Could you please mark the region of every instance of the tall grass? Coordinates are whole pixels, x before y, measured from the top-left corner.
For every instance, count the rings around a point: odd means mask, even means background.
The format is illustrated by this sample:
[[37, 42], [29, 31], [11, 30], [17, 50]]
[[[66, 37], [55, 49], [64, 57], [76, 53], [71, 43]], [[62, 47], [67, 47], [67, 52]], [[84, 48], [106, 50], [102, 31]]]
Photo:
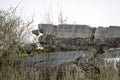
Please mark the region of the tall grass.
[[[76, 64], [69, 64], [62, 66], [54, 67], [54, 68], [49, 65], [46, 64], [48, 63], [44, 63], [40, 65], [34, 66], [37, 64], [35, 64], [31, 66], [22, 66], [24, 65], [19, 63], [14, 65], [11, 64], [5, 65], [1, 67], [0, 74], [0, 80], [118, 80], [120, 79], [119, 72], [112, 67], [113, 66], [109, 66], [106, 68], [104, 67], [100, 68], [100, 73], [93, 73], [93, 71], [89, 70], [92, 72], [84, 71], [80, 66], [76, 66]], [[87, 68], [91, 69], [90, 67]]]

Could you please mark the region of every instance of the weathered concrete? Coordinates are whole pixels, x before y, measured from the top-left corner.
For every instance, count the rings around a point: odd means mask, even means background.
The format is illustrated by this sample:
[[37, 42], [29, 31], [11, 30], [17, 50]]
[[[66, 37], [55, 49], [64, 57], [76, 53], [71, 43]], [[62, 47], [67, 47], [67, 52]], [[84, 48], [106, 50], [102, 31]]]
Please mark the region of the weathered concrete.
[[39, 24], [38, 27], [39, 31], [42, 33], [44, 34], [42, 35], [46, 34], [50, 35], [54, 35], [56, 33], [55, 28], [56, 27], [51, 24]]
[[95, 48], [98, 54], [99, 53], [104, 53], [104, 48], [108, 48], [106, 49], [120, 47], [120, 27], [118, 26], [110, 26], [106, 28], [102, 27], [94, 28], [87, 25], [80, 25], [64, 24], [59, 25], [45, 24], [39, 24], [39, 31], [44, 34], [43, 35], [42, 37], [39, 37], [39, 41], [44, 48], [48, 51], [63, 51], [80, 50], [91, 50], [91, 48]]
[[120, 37], [120, 26], [110, 26], [106, 28], [102, 27], [98, 27], [95, 32], [94, 37], [95, 35], [95, 39], [102, 39], [103, 40], [109, 38], [116, 38]]
[[68, 52], [57, 52], [46, 54], [40, 54], [36, 56], [32, 57], [28, 57], [25, 59], [25, 63], [31, 63], [42, 62], [46, 62], [47, 60], [48, 64], [50, 63], [51, 66], [55, 66], [60, 65], [64, 63], [68, 63], [74, 61], [79, 58], [81, 57], [85, 60], [87, 61], [93, 57], [92, 53], [90, 53], [86, 51], [72, 51]]
[[91, 26], [83, 25], [69, 25], [63, 24], [65, 25], [58, 25], [57, 29], [56, 30], [57, 34], [56, 32], [57, 36], [57, 37], [64, 38], [91, 38], [94, 34], [93, 33], [93, 29], [89, 27]]
[[44, 47], [45, 50], [49, 52], [50, 50], [50, 52], [61, 51], [73, 51], [86, 50], [91, 49], [89, 48], [94, 47], [94, 45], [91, 39], [76, 38], [56, 38], [55, 36], [49, 35], [44, 35], [40, 37], [39, 40], [40, 44]]
[[33, 30], [32, 33], [37, 36], [39, 36], [39, 30]]
[[55, 35], [56, 37], [65, 38], [79, 38], [77, 37], [82, 38], [89, 38], [94, 37], [94, 39], [100, 39], [104, 40], [102, 39], [112, 38], [116, 38], [120, 37], [120, 26], [111, 26], [104, 28], [106, 27], [100, 27], [96, 28], [96, 31], [95, 28], [93, 28], [87, 25], [75, 25], [69, 24], [55, 25], [57, 26], [50, 24], [39, 24], [39, 31], [43, 33], [44, 34], [51, 35]]
[[112, 66], [107, 64], [109, 64], [109, 63], [114, 65], [111, 65], [115, 68], [113, 69], [120, 70], [120, 48], [111, 48], [108, 50], [104, 52], [106, 53], [103, 54], [96, 60], [94, 65], [98, 67], [105, 66], [107, 68], [108, 66]]
[[39, 24], [39, 31], [43, 33], [43, 34], [52, 35], [53, 35], [60, 38], [79, 38], [77, 37], [82, 38], [90, 38], [94, 35], [93, 30], [94, 29], [87, 25], [76, 25], [64, 24], [56, 26], [51, 24]]
[[109, 50], [105, 51], [105, 53], [103, 55], [104, 58], [110, 58], [114, 57], [115, 59], [115, 57], [120, 58], [120, 48], [110, 48]]

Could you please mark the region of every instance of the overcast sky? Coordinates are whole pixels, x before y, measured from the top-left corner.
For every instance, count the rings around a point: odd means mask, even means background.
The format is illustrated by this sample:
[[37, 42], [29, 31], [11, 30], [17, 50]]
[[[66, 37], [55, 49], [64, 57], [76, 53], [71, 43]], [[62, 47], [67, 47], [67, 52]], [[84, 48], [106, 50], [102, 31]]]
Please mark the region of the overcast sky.
[[67, 23], [85, 24], [93, 26], [106, 26], [104, 27], [111, 25], [116, 25], [120, 26], [120, 0], [24, 0], [1, 0], [0, 3], [0, 8], [3, 9], [7, 9], [11, 6], [13, 7], [17, 6], [20, 2], [21, 1], [21, 4], [19, 5], [19, 9], [22, 10], [22, 17], [25, 19], [30, 18], [34, 15], [35, 24], [37, 25], [38, 24], [45, 21], [45, 13], [49, 12], [50, 16], [53, 21], [54, 24], [57, 24], [58, 20], [57, 18], [59, 14], [60, 9], [62, 9], [62, 13], [64, 18], [67, 18]]

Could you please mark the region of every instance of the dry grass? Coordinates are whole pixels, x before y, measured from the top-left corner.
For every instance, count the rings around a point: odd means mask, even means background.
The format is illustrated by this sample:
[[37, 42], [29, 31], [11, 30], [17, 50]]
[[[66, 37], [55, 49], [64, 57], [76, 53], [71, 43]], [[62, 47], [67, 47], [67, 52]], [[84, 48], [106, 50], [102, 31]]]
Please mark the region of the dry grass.
[[[91, 73], [93, 72], [86, 73], [84, 70], [80, 69], [78, 69], [80, 68], [74, 65], [76, 64], [65, 65], [67, 66], [63, 67], [60, 66], [56, 68], [53, 68], [46, 64], [46, 63], [38, 67], [30, 67], [26, 66], [26, 69], [23, 65], [23, 64], [17, 63], [13, 65], [14, 64], [9, 64], [9, 61], [8, 64], [3, 64], [0, 71], [0, 80], [87, 80], [87, 77], [90, 80], [118, 80], [120, 79], [119, 72], [112, 67], [110, 66], [106, 68], [104, 67], [100, 68], [100, 73], [96, 74]], [[84, 76], [87, 74], [89, 77]], [[22, 61], [20, 62], [22, 63]]]

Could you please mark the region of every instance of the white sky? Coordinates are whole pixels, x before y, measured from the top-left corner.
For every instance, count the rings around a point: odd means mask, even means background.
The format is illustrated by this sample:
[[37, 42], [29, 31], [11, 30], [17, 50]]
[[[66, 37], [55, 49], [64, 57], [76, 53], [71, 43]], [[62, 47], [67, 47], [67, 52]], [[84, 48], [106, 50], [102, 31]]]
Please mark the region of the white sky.
[[[33, 15], [34, 13], [34, 19], [35, 23], [34, 24], [36, 25], [40, 23], [40, 22], [44, 20], [46, 11], [49, 11], [49, 15], [50, 13], [52, 20], [53, 18], [53, 23], [57, 24], [56, 23], [58, 22], [58, 18], [57, 17], [60, 10], [59, 7], [62, 8], [63, 16], [65, 19], [66, 17], [68, 18], [67, 23], [72, 23], [76, 22], [76, 24], [85, 24], [93, 26], [106, 26], [104, 27], [111, 25], [115, 25], [120, 26], [120, 0], [22, 0], [21, 4], [20, 3], [19, 9], [22, 9], [22, 17], [26, 19], [29, 18], [31, 18]], [[21, 0], [1, 0], [0, 3], [0, 8], [8, 9], [10, 6], [15, 7]]]

